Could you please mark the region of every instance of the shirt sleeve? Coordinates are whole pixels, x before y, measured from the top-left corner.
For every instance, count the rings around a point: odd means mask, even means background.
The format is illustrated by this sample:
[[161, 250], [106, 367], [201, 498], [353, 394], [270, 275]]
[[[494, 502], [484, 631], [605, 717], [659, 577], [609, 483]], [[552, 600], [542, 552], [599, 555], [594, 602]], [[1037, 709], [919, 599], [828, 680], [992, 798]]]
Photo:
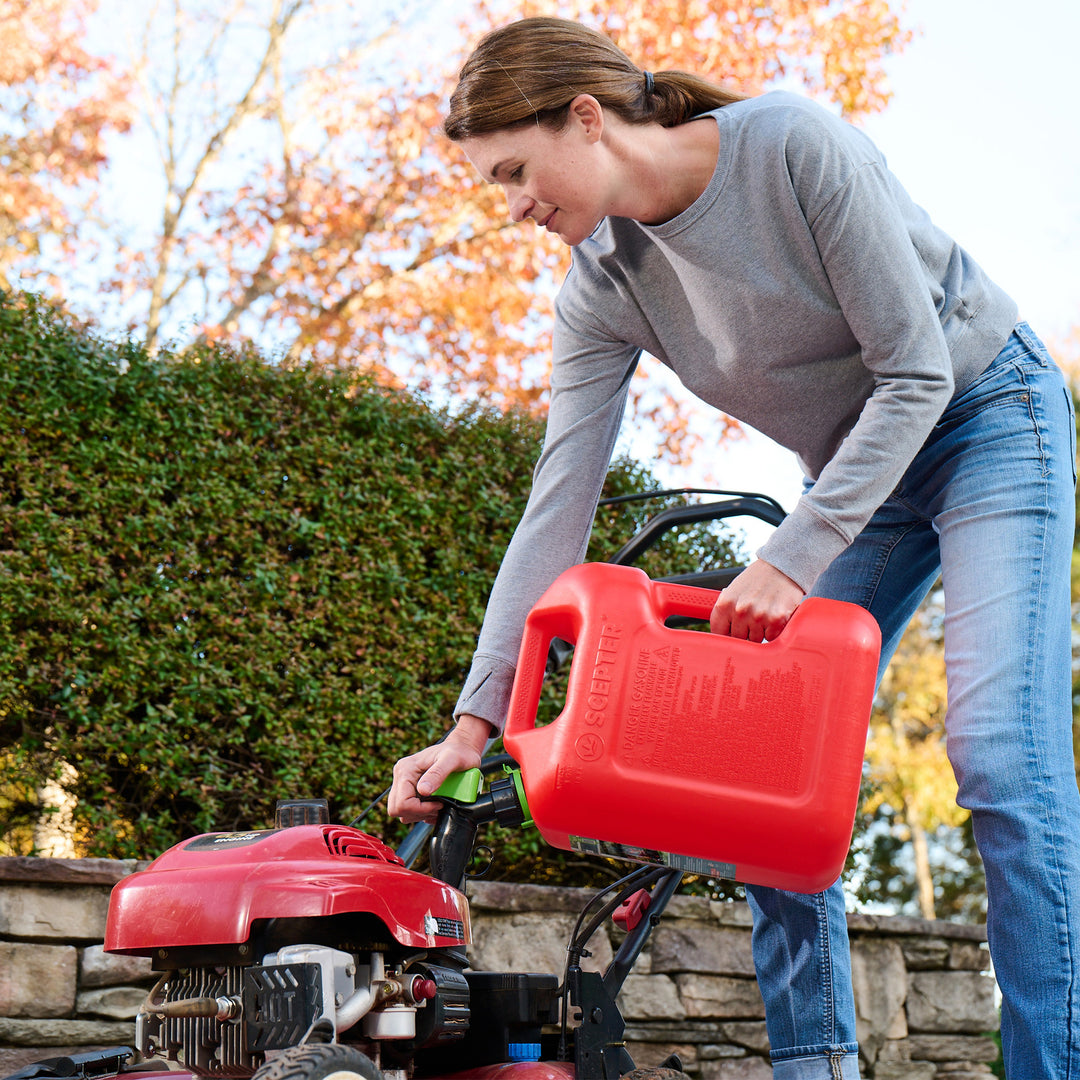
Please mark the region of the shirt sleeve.
[[952, 362], [928, 278], [909, 231], [912, 214], [921, 214], [896, 183], [880, 158], [853, 162], [847, 148], [838, 141], [817, 146], [812, 154], [793, 155], [792, 180], [837, 302], [860, 347], [861, 361], [872, 377], [873, 388], [856, 421], [808, 491], [758, 554], [809, 591], [822, 571], [852, 542], [878, 507], [894, 489], [951, 399], [953, 388]]
[[503, 559], [491, 593], [472, 666], [453, 714], [470, 713], [503, 730], [526, 616], [541, 595], [560, 573], [584, 559], [596, 510], [625, 408], [628, 386], [638, 360], [639, 350], [618, 340], [584, 313], [572, 314], [565, 284], [557, 308], [550, 404], [543, 449], [535, 467], [531, 495]]

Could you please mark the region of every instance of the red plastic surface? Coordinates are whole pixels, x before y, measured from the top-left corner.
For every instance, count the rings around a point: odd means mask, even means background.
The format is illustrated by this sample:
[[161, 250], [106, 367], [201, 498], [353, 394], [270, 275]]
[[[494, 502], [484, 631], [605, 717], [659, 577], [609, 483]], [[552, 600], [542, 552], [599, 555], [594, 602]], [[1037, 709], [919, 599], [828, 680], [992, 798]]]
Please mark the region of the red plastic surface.
[[636, 928], [647, 911], [651, 901], [651, 894], [644, 888], [634, 893], [621, 903], [612, 915], [612, 920], [624, 930], [628, 932]]
[[[520, 764], [531, 815], [547, 842], [568, 849], [574, 836], [707, 860], [738, 880], [812, 893], [830, 885], [841, 872], [851, 837], [880, 647], [880, 631], [870, 614], [855, 605], [816, 598], [805, 600], [775, 642], [755, 643], [663, 625], [672, 614], [707, 618], [718, 594], [710, 590], [653, 582], [637, 568], [586, 563], [568, 570], [545, 592], [527, 620], [505, 733], [505, 747]], [[554, 723], [536, 728], [536, 712], [549, 642], [556, 636], [575, 644], [565, 707]]]
[[315, 917], [367, 911], [379, 918], [398, 942], [408, 947], [431, 948], [466, 944], [472, 939], [466, 897], [448, 885], [406, 868], [387, 846], [358, 830], [334, 825], [304, 825], [281, 830], [210, 834], [173, 846], [147, 867], [116, 884], [111, 895], [104, 946], [109, 951], [146, 955], [159, 948], [243, 943], [248, 939], [252, 923], [257, 919]]

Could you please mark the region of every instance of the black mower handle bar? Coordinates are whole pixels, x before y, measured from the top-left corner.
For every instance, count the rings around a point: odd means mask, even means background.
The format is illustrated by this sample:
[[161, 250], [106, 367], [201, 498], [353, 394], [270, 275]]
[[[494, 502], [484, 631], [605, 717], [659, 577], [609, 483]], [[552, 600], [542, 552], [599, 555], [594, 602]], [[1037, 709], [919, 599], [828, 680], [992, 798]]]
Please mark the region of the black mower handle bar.
[[[711, 489], [685, 488], [644, 493], [639, 496], [628, 496], [601, 501], [601, 506], [678, 494], [710, 494], [726, 496], [721, 500], [670, 507], [657, 513], [608, 561], [620, 565], [634, 565], [642, 554], [657, 543], [663, 534], [680, 526], [737, 517], [752, 517], [777, 527], [787, 515], [776, 499], [757, 493], [726, 491]], [[687, 574], [662, 580], [709, 587], [704, 581], [710, 572], [698, 574]], [[732, 567], [731, 577], [739, 571]]]

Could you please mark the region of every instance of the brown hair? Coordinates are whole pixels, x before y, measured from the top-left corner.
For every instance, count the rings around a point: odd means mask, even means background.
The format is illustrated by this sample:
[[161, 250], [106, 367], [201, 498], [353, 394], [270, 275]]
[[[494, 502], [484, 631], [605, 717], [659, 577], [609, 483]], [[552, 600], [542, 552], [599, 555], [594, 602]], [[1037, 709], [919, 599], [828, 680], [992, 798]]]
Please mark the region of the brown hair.
[[680, 124], [699, 113], [741, 100], [744, 96], [694, 75], [678, 71], [661, 71], [649, 74], [634, 64], [608, 37], [573, 21], [536, 16], [514, 22], [485, 34], [461, 70], [458, 84], [451, 97], [444, 132], [454, 141], [526, 124], [536, 124], [560, 129], [565, 126], [570, 102], [581, 93], [590, 94], [604, 107], [632, 125], [656, 122], [668, 128]]

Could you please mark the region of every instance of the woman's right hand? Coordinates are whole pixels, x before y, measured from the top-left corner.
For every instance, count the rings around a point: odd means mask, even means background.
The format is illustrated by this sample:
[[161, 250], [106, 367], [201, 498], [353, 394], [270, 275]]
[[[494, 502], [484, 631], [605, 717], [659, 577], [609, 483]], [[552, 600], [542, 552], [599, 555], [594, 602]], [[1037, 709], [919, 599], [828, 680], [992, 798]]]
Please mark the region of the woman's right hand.
[[492, 725], [478, 717], [465, 714], [459, 718], [453, 730], [439, 743], [399, 760], [393, 768], [393, 780], [388, 799], [388, 814], [407, 823], [422, 821], [434, 823], [442, 806], [442, 802], [426, 799], [453, 773], [479, 767], [484, 750], [494, 731]]
[[754, 561], [733, 580], [720, 594], [712, 611], [710, 624], [711, 632], [756, 642], [776, 640], [805, 595], [801, 587], [779, 570], [763, 560]]

